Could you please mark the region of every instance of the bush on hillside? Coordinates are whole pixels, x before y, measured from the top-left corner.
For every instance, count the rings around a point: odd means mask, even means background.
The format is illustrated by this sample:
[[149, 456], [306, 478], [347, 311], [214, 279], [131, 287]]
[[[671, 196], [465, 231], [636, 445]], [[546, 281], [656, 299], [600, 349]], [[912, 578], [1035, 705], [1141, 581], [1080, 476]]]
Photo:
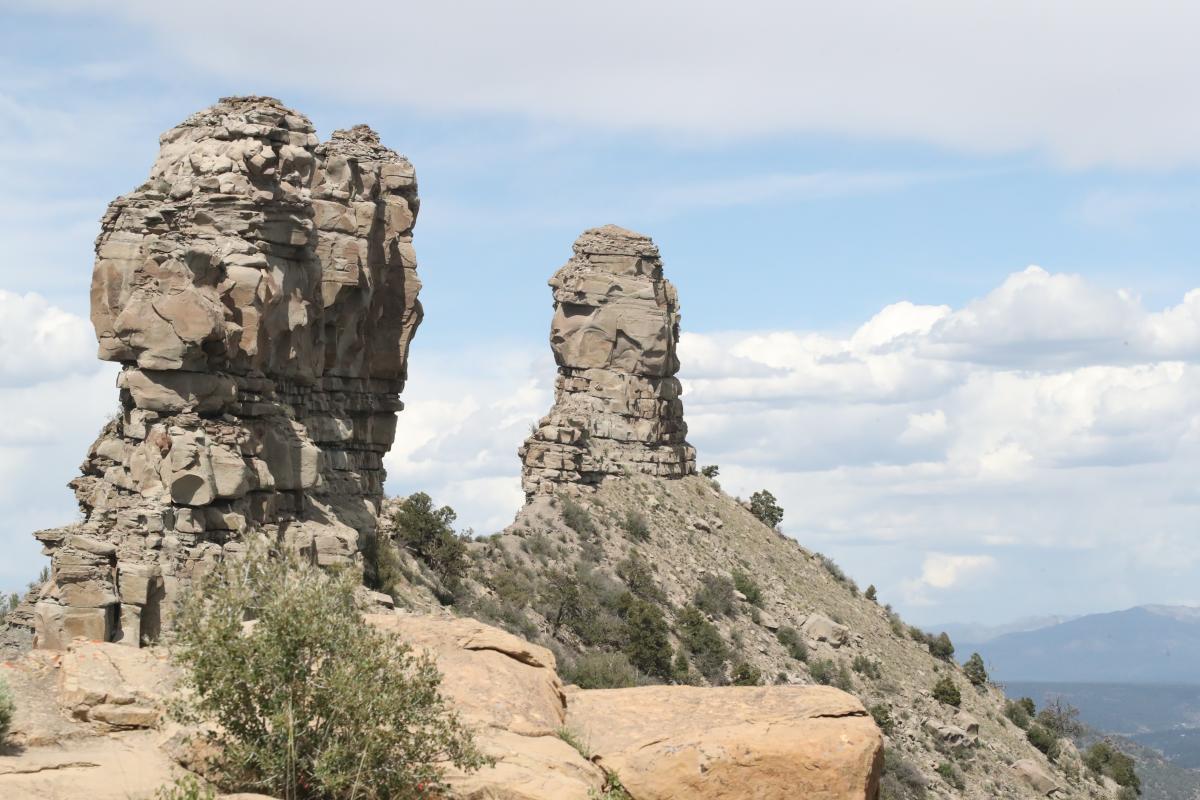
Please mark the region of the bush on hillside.
[[716, 627], [706, 619], [703, 613], [694, 606], [689, 605], [684, 607], [679, 614], [677, 621], [680, 640], [691, 655], [691, 662], [701, 674], [711, 682], [718, 682], [723, 675], [724, 665], [730, 656], [730, 652]]
[[633, 665], [645, 674], [668, 682], [672, 677], [672, 650], [669, 638], [669, 629], [662, 611], [656, 606], [630, 594], [625, 600], [623, 614], [624, 624], [623, 637], [625, 641], [623, 650]]
[[971, 684], [977, 687], [983, 686], [988, 682], [989, 678], [982, 656], [978, 652], [974, 652], [968, 659], [963, 666], [963, 671], [965, 676]]
[[746, 662], [741, 662], [732, 670], [731, 680], [731, 684], [737, 686], [759, 686], [763, 684], [762, 671]]
[[[452, 529], [457, 514], [447, 505], [436, 509], [428, 494], [417, 492], [400, 503], [392, 522], [392, 531], [396, 542], [410, 552], [427, 566], [444, 582], [450, 584], [455, 583], [465, 575], [470, 563], [465, 540]], [[379, 542], [381, 552], [385, 543]]]
[[929, 638], [927, 644], [930, 652], [934, 657], [947, 662], [952, 661], [955, 649], [953, 644], [948, 634], [942, 631], [938, 636]]
[[256, 791], [296, 800], [397, 799], [423, 797], [421, 786], [437, 791], [444, 787], [443, 770], [448, 763], [470, 771], [486, 763], [468, 731], [438, 692], [441, 678], [431, 656], [414, 654], [404, 642], [369, 627], [355, 607], [356, 576], [348, 572], [333, 576], [294, 560], [265, 558], [260, 554], [223, 565], [198, 582], [181, 607], [176, 623], [174, 657], [184, 669], [191, 700], [181, 716], [188, 721], [213, 723], [215, 732], [208, 735], [221, 755], [222, 788], [233, 791]]
[[750, 499], [751, 513], [770, 528], [774, 529], [780, 524], [784, 516], [784, 512], [772, 493], [766, 490], [761, 490], [752, 494]]
[[649, 522], [645, 515], [635, 510], [628, 510], [626, 516], [622, 523], [622, 527], [630, 537], [637, 541], [644, 542], [650, 540], [650, 531]]
[[944, 704], [956, 707], [960, 706], [961, 702], [961, 694], [959, 689], [956, 684], [950, 676], [942, 676], [935, 684], [932, 690], [933, 698]]
[[877, 592], [876, 587], [871, 583], [867, 588], [864, 593], [864, 597], [872, 602], [877, 602]]
[[565, 495], [560, 495], [559, 499], [561, 508], [562, 518], [565, 524], [581, 536], [587, 538], [594, 536], [598, 532], [590, 513], [570, 497]]
[[776, 633], [776, 638], [787, 650], [790, 656], [794, 659], [801, 662], [807, 661], [808, 655], [808, 649], [799, 633], [795, 628], [788, 626], [781, 626]]
[[1040, 724], [1036, 723], [1031, 724], [1026, 733], [1029, 742], [1037, 749], [1043, 753], [1051, 760], [1056, 760], [1061, 750], [1059, 738]]
[[869, 712], [877, 725], [884, 734], [889, 736], [894, 732], [895, 724], [891, 707], [882, 703], [870, 706]]
[[1004, 709], [1004, 713], [1018, 728], [1028, 729], [1033, 719], [1036, 710], [1034, 702], [1031, 698], [1025, 697], [1015, 700], [1007, 700]]
[[823, 554], [818, 553], [816, 555], [822, 565], [832, 578], [838, 582], [846, 586], [850, 591], [852, 595], [857, 596], [859, 590], [855, 581], [849, 577], [833, 559]]
[[735, 586], [733, 581], [726, 577], [707, 574], [701, 577], [700, 586], [697, 590], [693, 599], [693, 603], [700, 611], [715, 616], [728, 616], [733, 614], [735, 608], [734, 601]]
[[880, 800], [924, 800], [928, 795], [927, 791], [928, 781], [916, 766], [893, 748], [886, 748], [884, 754], [884, 766], [880, 784]]
[[1079, 721], [1080, 713], [1078, 709], [1057, 697], [1049, 702], [1036, 716], [1036, 722], [1056, 736], [1063, 738], [1076, 738], [1082, 736], [1086, 731], [1085, 726]]
[[1137, 795], [1141, 794], [1140, 780], [1137, 775], [1133, 758], [1117, 750], [1110, 741], [1103, 740], [1090, 746], [1083, 756], [1084, 765], [1097, 775], [1109, 777], [1119, 785], [1132, 791]]
[[856, 655], [852, 664], [854, 671], [868, 678], [875, 680], [879, 680], [882, 676], [882, 671], [879, 662], [875, 661], [864, 655]]
[[581, 655], [574, 663], [563, 669], [563, 679], [569, 683], [573, 683], [584, 689], [628, 688], [638, 684], [638, 672], [624, 653], [614, 653], [600, 652]]
[[761, 607], [763, 602], [763, 593], [760, 586], [756, 583], [750, 575], [740, 570], [734, 570], [732, 574], [733, 584], [737, 591], [741, 592], [752, 606]]
[[0, 677], [0, 742], [1, 744], [9, 732], [15, 713], [15, 702], [13, 698], [12, 693], [6, 682]]
[[700, 473], [705, 477], [711, 479], [716, 478], [719, 474], [719, 465], [707, 465], [700, 468]]
[[655, 578], [652, 566], [636, 549], [631, 549], [626, 558], [616, 564], [616, 574], [625, 584], [629, 591], [639, 598], [662, 605], [666, 603], [666, 596]]

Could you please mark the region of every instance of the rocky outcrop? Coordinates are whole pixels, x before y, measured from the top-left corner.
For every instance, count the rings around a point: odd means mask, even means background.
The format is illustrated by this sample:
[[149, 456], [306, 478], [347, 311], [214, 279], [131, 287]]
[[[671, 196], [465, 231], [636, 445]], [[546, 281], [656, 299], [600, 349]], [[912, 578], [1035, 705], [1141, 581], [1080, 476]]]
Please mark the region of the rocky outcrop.
[[357, 562], [360, 538], [373, 534], [382, 497], [384, 455], [393, 442], [410, 341], [421, 318], [412, 234], [418, 203], [413, 167], [363, 125], [339, 132], [320, 144], [309, 121], [271, 98], [235, 96], [193, 115], [161, 137], [161, 149], [146, 183], [111, 204], [103, 219], [92, 282], [91, 310], [102, 359], [121, 363], [119, 410], [90, 449], [73, 487], [85, 518], [77, 526], [35, 534], [52, 557], [52, 575], [34, 610], [37, 639], [42, 647], [62, 648], [74, 637], [139, 644], [169, 623], [170, 599], [180, 587], [258, 530], [324, 564]]
[[595, 484], [608, 478], [637, 472], [671, 479], [695, 473], [695, 451], [686, 441], [676, 350], [679, 334], [678, 298], [674, 287], [664, 277], [658, 248], [649, 237], [611, 225], [585, 231], [574, 243], [574, 256], [550, 279], [555, 305], [550, 340], [558, 368], [555, 405], [520, 449], [523, 466], [523, 487], [528, 495], [551, 493], [562, 484]]
[[569, 695], [567, 725], [589, 744], [598, 765], [619, 775], [624, 787], [639, 800], [756, 798], [766, 800], [802, 797], [814, 800], [872, 800], [877, 796], [883, 761], [883, 737], [858, 700], [830, 687], [802, 686], [700, 688], [680, 686], [652, 686], [629, 689], [582, 691]]

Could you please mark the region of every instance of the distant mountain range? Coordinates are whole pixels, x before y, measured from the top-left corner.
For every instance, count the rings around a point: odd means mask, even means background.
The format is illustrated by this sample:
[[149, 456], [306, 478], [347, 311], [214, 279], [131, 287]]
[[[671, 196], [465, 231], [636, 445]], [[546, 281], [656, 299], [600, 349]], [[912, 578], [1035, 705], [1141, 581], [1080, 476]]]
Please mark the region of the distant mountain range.
[[943, 627], [955, 642], [957, 654], [964, 659], [973, 651], [981, 652], [993, 678], [1001, 682], [1043, 682], [1200, 685], [1200, 607], [1147, 605], [1116, 612], [1088, 615], [1075, 618], [1047, 617], [999, 627], [952, 625]]

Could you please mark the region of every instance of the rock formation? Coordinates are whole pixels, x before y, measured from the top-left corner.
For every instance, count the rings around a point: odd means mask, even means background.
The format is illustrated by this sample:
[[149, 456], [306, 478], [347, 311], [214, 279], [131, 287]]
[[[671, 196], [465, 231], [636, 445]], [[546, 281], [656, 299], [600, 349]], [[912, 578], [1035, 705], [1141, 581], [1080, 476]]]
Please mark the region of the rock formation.
[[561, 484], [595, 485], [606, 478], [635, 472], [673, 479], [695, 473], [695, 451], [686, 441], [676, 351], [679, 334], [678, 300], [675, 288], [664, 277], [658, 248], [649, 237], [610, 225], [585, 231], [574, 243], [574, 256], [550, 279], [555, 305], [550, 340], [558, 368], [555, 405], [519, 450], [523, 465], [523, 486], [528, 496], [553, 492]]
[[35, 533], [52, 557], [52, 573], [33, 614], [39, 645], [59, 649], [74, 636], [136, 644], [157, 634], [177, 589], [219, 557], [242, 547], [247, 532], [260, 531], [324, 564], [357, 561], [360, 537], [373, 535], [384, 486], [383, 456], [393, 442], [410, 341], [421, 319], [412, 232], [419, 201], [413, 168], [364, 125], [338, 132], [320, 144], [309, 120], [268, 97], [233, 97], [193, 115], [161, 137], [159, 154], [146, 183], [111, 204], [103, 218], [92, 282], [91, 312], [102, 359], [120, 363], [120, 408], [91, 447], [73, 487], [85, 518], [77, 526]]

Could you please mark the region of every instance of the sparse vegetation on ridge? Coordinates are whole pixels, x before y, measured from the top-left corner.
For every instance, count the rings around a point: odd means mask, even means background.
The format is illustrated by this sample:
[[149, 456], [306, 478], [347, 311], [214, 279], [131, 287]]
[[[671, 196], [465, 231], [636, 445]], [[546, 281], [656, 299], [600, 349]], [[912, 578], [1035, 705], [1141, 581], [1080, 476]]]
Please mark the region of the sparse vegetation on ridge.
[[3, 678], [0, 678], [0, 744], [2, 744], [7, 736], [11, 727], [15, 713], [15, 703], [10, 688]]

